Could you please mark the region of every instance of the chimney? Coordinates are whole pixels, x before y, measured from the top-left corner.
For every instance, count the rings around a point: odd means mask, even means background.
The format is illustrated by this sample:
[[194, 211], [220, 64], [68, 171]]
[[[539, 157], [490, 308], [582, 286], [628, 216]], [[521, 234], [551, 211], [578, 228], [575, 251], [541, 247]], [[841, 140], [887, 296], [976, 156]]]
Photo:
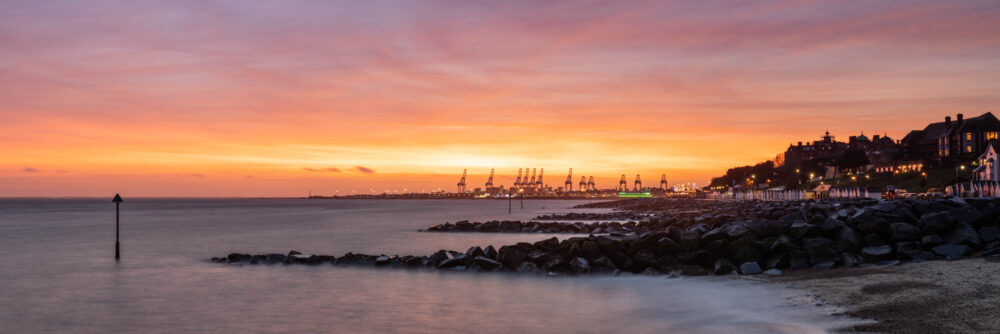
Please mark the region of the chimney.
[[951, 118], [950, 116], [946, 116], [945, 119], [945, 123], [946, 127], [950, 127], [951, 125]]
[[960, 127], [963, 123], [963, 119], [964, 120], [963, 114], [959, 113], [958, 115], [957, 113], [957, 122]]

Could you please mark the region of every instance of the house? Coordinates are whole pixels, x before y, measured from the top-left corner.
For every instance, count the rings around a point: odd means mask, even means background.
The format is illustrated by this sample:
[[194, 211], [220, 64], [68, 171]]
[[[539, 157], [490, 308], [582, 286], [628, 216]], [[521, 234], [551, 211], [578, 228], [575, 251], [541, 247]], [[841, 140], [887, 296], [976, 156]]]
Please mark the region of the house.
[[954, 122], [950, 116], [946, 116], [944, 122], [931, 123], [922, 130], [913, 130], [901, 141], [905, 147], [904, 151], [905, 159], [910, 160], [940, 161], [967, 154], [976, 155], [984, 153], [989, 144], [997, 144], [1000, 131], [1000, 121], [990, 111], [977, 117], [965, 119], [963, 114], [958, 114]]
[[973, 170], [973, 175], [974, 181], [980, 181], [978, 182], [989, 181], [995, 182], [1000, 181], [1000, 171], [997, 164], [998, 160], [997, 152], [992, 143], [988, 144], [985, 152], [981, 154], [977, 160], [978, 164], [977, 168]]

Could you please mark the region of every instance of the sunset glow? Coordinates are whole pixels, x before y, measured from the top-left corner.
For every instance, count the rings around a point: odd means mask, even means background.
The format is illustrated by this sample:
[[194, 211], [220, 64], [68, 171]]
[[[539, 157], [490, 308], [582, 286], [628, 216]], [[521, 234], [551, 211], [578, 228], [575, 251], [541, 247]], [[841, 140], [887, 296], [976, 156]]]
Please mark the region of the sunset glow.
[[497, 184], [511, 184], [519, 168], [545, 168], [545, 182], [559, 187], [572, 167], [576, 183], [581, 175], [594, 175], [599, 186], [611, 186], [623, 174], [655, 183], [664, 172], [672, 183], [704, 183], [731, 167], [772, 159], [792, 142], [818, 139], [827, 128], [835, 136], [884, 133], [896, 139], [946, 115], [1000, 112], [1000, 2], [937, 2], [806, 1], [767, 6], [749, 3], [596, 1], [575, 3], [434, 1], [272, 2], [69, 2], [59, 5], [5, 0], [0, 9], [0, 196], [107, 196], [116, 192], [138, 196], [303, 196], [309, 191], [319, 194], [452, 190], [463, 169], [469, 169], [470, 188], [481, 187], [491, 167], [497, 170]]

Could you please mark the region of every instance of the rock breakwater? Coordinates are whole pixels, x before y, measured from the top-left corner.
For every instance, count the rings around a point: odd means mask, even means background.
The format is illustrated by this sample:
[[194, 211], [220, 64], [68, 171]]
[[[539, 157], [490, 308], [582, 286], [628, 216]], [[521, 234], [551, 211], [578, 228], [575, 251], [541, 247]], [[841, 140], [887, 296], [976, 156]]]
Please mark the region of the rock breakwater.
[[[1000, 256], [1000, 206], [997, 200], [967, 200], [953, 198], [931, 201], [849, 201], [747, 202], [736, 204], [744, 210], [738, 213], [715, 210], [693, 217], [662, 217], [648, 221], [649, 231], [573, 237], [564, 239], [552, 238], [532, 243], [519, 243], [498, 248], [473, 246], [464, 252], [442, 250], [427, 256], [400, 256], [349, 254], [339, 257], [324, 255], [305, 256], [296, 252], [285, 254], [230, 254], [226, 257], [212, 258], [216, 262], [262, 264], [266, 263], [356, 265], [419, 268], [470, 271], [501, 271], [561, 274], [609, 274], [620, 273], [688, 275], [777, 273], [789, 269], [849, 267], [942, 259], [957, 259], [976, 256]], [[731, 209], [732, 204], [722, 204]]]

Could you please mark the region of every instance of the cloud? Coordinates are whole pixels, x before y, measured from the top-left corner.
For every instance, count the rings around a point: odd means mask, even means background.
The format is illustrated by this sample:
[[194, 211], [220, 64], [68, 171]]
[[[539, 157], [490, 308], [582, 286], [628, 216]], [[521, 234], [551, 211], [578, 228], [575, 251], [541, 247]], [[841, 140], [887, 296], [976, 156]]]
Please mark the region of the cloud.
[[335, 168], [331, 167], [329, 168], [302, 168], [305, 170], [311, 172], [329, 172], [338, 173], [342, 171], [338, 168]]
[[39, 170], [34, 168], [28, 167], [27, 167], [23, 169], [23, 172], [28, 173], [34, 173], [39, 172]]
[[356, 166], [355, 165], [354, 170], [365, 174], [374, 174], [375, 172], [375, 170], [366, 167], [360, 166]]

